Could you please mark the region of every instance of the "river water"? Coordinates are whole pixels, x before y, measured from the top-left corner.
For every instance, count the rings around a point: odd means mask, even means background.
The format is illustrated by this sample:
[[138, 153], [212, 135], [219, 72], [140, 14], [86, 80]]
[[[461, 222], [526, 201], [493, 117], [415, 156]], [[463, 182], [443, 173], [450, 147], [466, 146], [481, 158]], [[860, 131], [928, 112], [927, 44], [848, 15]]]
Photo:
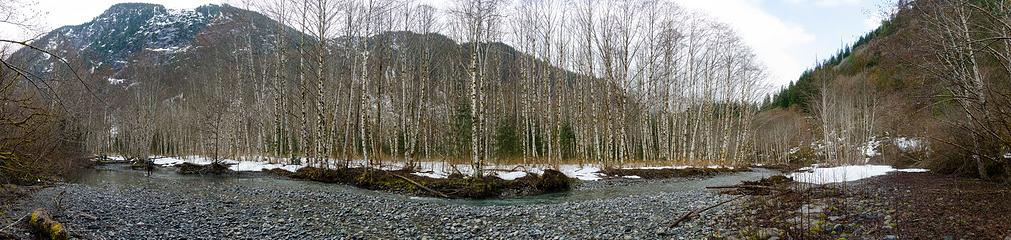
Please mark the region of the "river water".
[[[179, 175], [171, 168], [160, 169], [148, 177], [144, 171], [129, 170], [126, 165], [104, 165], [88, 171], [73, 182], [44, 189], [21, 201], [8, 216], [17, 218], [37, 208], [53, 209], [55, 214], [77, 237], [89, 239], [385, 239], [391, 238], [468, 239], [480, 238], [503, 239], [587, 238], [594, 239], [630, 238], [635, 239], [704, 238], [715, 232], [724, 232], [737, 213], [733, 206], [717, 207], [704, 216], [675, 228], [665, 226], [682, 214], [732, 198], [714, 191], [704, 190], [706, 186], [731, 185], [744, 180], [757, 180], [778, 172], [762, 169], [713, 176], [657, 180], [611, 179], [582, 183], [569, 192], [516, 198], [481, 200], [422, 198], [401, 194], [364, 190], [345, 185], [292, 180], [259, 173], [247, 173], [225, 176]], [[18, 234], [30, 237], [27, 231]]]
[[[742, 181], [752, 181], [778, 174], [778, 171], [761, 168], [755, 168], [750, 171], [708, 176], [655, 180], [626, 179], [618, 178], [584, 182], [568, 192], [499, 199], [446, 199], [426, 197], [400, 196], [411, 201], [444, 204], [454, 204], [478, 206], [545, 204], [613, 198], [656, 193], [699, 190], [709, 186], [718, 186], [738, 184]], [[208, 175], [184, 175], [176, 173], [173, 168], [162, 168], [148, 176], [146, 172], [131, 170], [123, 165], [104, 165], [98, 167], [93, 171], [84, 174], [74, 182], [94, 186], [121, 186], [142, 187], [148, 184], [164, 184], [169, 181], [174, 186], [178, 186], [177, 190], [190, 193], [215, 186], [265, 186], [298, 187], [302, 185], [315, 187], [322, 186], [340, 187], [359, 194], [370, 195], [389, 195], [389, 193], [378, 192], [337, 185], [281, 178], [257, 172], [243, 172], [238, 174], [222, 176]]]

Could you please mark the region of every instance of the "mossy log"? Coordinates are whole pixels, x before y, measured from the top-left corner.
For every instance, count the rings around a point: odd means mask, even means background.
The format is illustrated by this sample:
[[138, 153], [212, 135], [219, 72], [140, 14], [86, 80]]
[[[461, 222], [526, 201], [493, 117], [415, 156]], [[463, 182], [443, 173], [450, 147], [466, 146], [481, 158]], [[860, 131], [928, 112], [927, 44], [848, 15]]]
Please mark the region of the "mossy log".
[[31, 214], [29, 218], [29, 225], [38, 237], [40, 239], [65, 240], [69, 238], [69, 234], [62, 224], [52, 219], [52, 218], [45, 209], [36, 209]]

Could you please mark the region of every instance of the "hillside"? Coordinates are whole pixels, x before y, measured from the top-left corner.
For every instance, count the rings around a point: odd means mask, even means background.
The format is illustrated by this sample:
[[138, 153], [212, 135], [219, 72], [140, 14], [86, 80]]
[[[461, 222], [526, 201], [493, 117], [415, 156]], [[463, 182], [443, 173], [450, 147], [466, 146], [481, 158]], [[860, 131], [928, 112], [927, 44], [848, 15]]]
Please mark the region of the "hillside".
[[[937, 29], [948, 24], [956, 24], [935, 16], [951, 13], [961, 5], [931, 1], [917, 1], [898, 6], [895, 14], [878, 28], [805, 73], [797, 80], [765, 100], [765, 116], [772, 117], [793, 116], [779, 121], [796, 122], [814, 131], [813, 136], [793, 137], [789, 145], [803, 149], [811, 145], [810, 153], [822, 159], [831, 154], [842, 162], [868, 161], [892, 164], [926, 166], [942, 172], [960, 173], [972, 176], [1007, 175], [1011, 170], [1005, 161], [1005, 141], [999, 136], [1004, 134], [1003, 125], [1004, 117], [977, 122], [990, 111], [1000, 111], [1007, 100], [1002, 93], [1008, 72], [1000, 70], [1005, 53], [986, 42], [999, 38], [988, 38], [992, 24], [983, 12], [968, 17], [978, 29], [967, 29], [967, 36], [977, 36], [981, 40], [950, 39], [952, 33]], [[977, 69], [977, 84], [973, 87], [966, 87], [967, 80], [961, 80], [966, 69]], [[951, 58], [965, 50], [976, 52], [977, 60]], [[976, 97], [989, 100], [988, 106], [977, 108]], [[970, 160], [976, 156], [988, 154], [992, 162]], [[965, 41], [966, 46], [951, 47], [951, 41]], [[973, 139], [987, 135], [973, 146], [965, 139]], [[828, 150], [831, 142], [844, 150]], [[990, 92], [985, 94], [973, 94], [975, 88]], [[797, 117], [781, 112], [789, 111], [803, 116]]]
[[[31, 43], [63, 56], [74, 64], [91, 84], [99, 88], [109, 101], [120, 107], [131, 87], [143, 84], [157, 89], [162, 99], [182, 93], [185, 86], [207, 77], [208, 71], [194, 71], [197, 66], [207, 66], [212, 55], [243, 50], [255, 59], [269, 56], [276, 48], [278, 32], [274, 21], [258, 13], [244, 10], [226, 5], [207, 5], [194, 9], [167, 9], [161, 5], [138, 3], [115, 4], [91, 21], [80, 25], [60, 27]], [[67, 70], [44, 54], [26, 48], [12, 54], [10, 58], [30, 62], [31, 70], [41, 77]], [[299, 34], [293, 29], [285, 28], [287, 37], [291, 38]]]

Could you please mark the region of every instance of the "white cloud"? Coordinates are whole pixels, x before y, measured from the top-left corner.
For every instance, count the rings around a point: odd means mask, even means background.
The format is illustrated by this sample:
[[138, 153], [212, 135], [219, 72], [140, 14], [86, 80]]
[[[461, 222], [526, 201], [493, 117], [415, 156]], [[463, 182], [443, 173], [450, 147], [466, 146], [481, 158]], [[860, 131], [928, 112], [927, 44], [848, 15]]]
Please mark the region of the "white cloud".
[[815, 6], [828, 7], [851, 6], [859, 5], [865, 0], [789, 0], [789, 2], [794, 3], [807, 3], [817, 5]]
[[171, 9], [192, 8], [208, 4], [219, 4], [225, 0], [97, 0], [77, 1], [55, 0], [40, 0], [38, 8], [49, 12], [45, 18], [52, 29], [67, 25], [74, 25], [84, 23], [89, 21], [103, 12], [111, 6], [118, 3], [134, 2], [159, 4]]
[[797, 46], [809, 44], [815, 41], [816, 37], [804, 29], [802, 25], [785, 21], [763, 10], [756, 1], [748, 0], [723, 0], [719, 1], [705, 0], [682, 0], [677, 2], [687, 8], [701, 11], [732, 27], [738, 32], [742, 39], [754, 49], [758, 57], [769, 67], [770, 83], [777, 86], [784, 85], [790, 81], [794, 80], [808, 67], [793, 56], [790, 51]]
[[874, 14], [870, 15], [872, 16], [867, 17], [864, 21], [863, 25], [866, 31], [872, 31], [878, 28], [883, 20], [881, 16]]

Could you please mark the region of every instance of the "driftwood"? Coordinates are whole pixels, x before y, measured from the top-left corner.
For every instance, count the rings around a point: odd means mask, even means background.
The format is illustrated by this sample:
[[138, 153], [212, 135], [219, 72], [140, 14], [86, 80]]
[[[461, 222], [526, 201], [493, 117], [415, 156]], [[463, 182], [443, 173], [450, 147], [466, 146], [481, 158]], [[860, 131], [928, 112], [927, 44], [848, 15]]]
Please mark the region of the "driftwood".
[[677, 227], [676, 226], [683, 222], [691, 219], [703, 212], [722, 205], [742, 198], [747, 195], [741, 195], [728, 200], [727, 200], [711, 206], [693, 211], [690, 212], [684, 215], [672, 223], [669, 228]]
[[[722, 186], [715, 186], [705, 187], [708, 189], [735, 189], [739, 188], [750, 189], [754, 189], [771, 190], [780, 191], [780, 193], [770, 198], [773, 199], [781, 197], [791, 193], [795, 193], [795, 191], [789, 189], [772, 187], [759, 185], [752, 185], [740, 184], [742, 185]], [[740, 195], [733, 198], [705, 208], [690, 212], [684, 215], [672, 223], [669, 227], [671, 228], [675, 227], [681, 223], [685, 221], [689, 220], [695, 216], [699, 215], [700, 213], [724, 204], [743, 198], [748, 195]], [[806, 192], [810, 191], [810, 189], [803, 191]]]
[[34, 232], [41, 238], [56, 239], [68, 239], [69, 235], [66, 229], [58, 222], [52, 219], [52, 217], [43, 209], [36, 209], [30, 214], [29, 225]]
[[771, 190], [785, 192], [792, 191], [789, 189], [772, 187], [759, 185], [733, 185], [731, 186], [709, 186], [705, 188], [708, 189], [740, 189], [738, 188], [757, 190]]
[[7, 229], [15, 225], [23, 220], [31, 214], [27, 214], [2, 228], [0, 228], [0, 233], [6, 232]]
[[64, 195], [66, 192], [66, 190], [64, 190], [60, 192], [53, 198], [53, 205], [56, 209], [58, 214], [62, 214], [64, 211], [64, 209], [62, 205], [62, 199]]
[[444, 198], [452, 198], [447, 195], [441, 192], [434, 190], [423, 185], [406, 177], [400, 175], [387, 172], [388, 173], [394, 176], [404, 180], [425, 190], [432, 193]]

